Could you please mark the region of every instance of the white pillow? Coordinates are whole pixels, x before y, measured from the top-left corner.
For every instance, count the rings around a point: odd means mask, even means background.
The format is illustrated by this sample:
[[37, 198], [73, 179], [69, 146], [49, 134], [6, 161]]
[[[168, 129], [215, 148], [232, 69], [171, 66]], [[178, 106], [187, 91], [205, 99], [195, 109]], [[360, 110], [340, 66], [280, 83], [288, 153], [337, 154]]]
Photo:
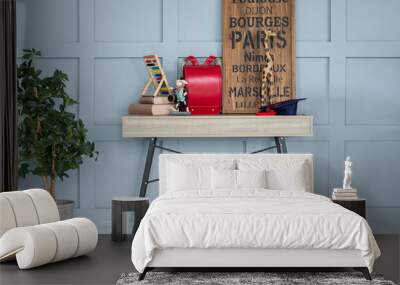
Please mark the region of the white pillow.
[[185, 165], [173, 163], [170, 163], [168, 166], [167, 189], [173, 191], [181, 191], [193, 189], [210, 189], [210, 175], [211, 167], [201, 166], [191, 166], [189, 167]]
[[216, 190], [220, 189], [231, 190], [235, 190], [236, 188], [236, 170], [224, 169], [220, 169], [212, 168], [211, 173], [211, 189]]
[[274, 190], [282, 190], [299, 191], [306, 192], [308, 181], [307, 171], [306, 166], [307, 168], [306, 162], [301, 164], [297, 164], [290, 168], [287, 168], [283, 170], [279, 169], [271, 169], [267, 171], [267, 188]]
[[235, 190], [245, 188], [266, 188], [267, 183], [266, 178], [266, 170], [237, 170], [221, 169], [217, 169], [213, 168], [211, 171], [211, 181], [213, 190]]
[[167, 166], [166, 187], [167, 191], [174, 191], [197, 190], [210, 190], [212, 187], [211, 182], [211, 169], [226, 169], [226, 172], [235, 167], [235, 161], [207, 161], [205, 160], [200, 162], [195, 163], [179, 161], [174, 162], [170, 161]]
[[265, 169], [263, 170], [236, 170], [237, 189], [238, 188], [267, 188], [267, 180], [266, 171]]
[[307, 161], [294, 159], [264, 159], [244, 160], [238, 160], [238, 168], [241, 170], [257, 170], [262, 169], [266, 170], [266, 174], [267, 188], [274, 190], [305, 191], [311, 188], [310, 184], [312, 183], [310, 175], [309, 163]]

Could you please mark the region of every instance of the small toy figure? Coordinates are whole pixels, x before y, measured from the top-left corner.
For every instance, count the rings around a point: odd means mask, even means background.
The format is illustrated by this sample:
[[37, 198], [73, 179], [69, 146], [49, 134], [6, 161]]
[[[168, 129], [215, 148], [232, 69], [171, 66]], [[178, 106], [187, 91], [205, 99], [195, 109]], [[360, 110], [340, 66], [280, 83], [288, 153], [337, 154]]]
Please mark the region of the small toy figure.
[[273, 72], [274, 60], [274, 54], [271, 52], [270, 39], [277, 35], [270, 30], [265, 32], [264, 44], [265, 48], [265, 57], [266, 61], [265, 65], [262, 70], [262, 81], [260, 101], [260, 111], [255, 114], [261, 116], [273, 116], [278, 114], [273, 110], [269, 109], [269, 107], [272, 103], [272, 87], [274, 83], [274, 76]]
[[182, 79], [180, 79], [176, 81], [175, 95], [175, 101], [176, 103], [174, 112], [180, 112], [189, 113], [188, 107], [187, 104], [187, 93], [185, 89], [185, 87], [188, 83], [188, 82]]
[[351, 162], [349, 155], [346, 159], [345, 164], [344, 176], [343, 183], [343, 189], [352, 189], [351, 185], [352, 181], [352, 160]]
[[270, 40], [271, 38], [277, 35], [270, 30], [265, 33], [264, 43], [265, 47], [265, 54], [266, 62], [265, 66], [262, 71], [262, 81], [261, 100], [260, 109], [265, 112], [268, 105], [272, 103], [271, 92], [272, 86], [274, 83], [273, 75], [274, 55], [271, 51]]

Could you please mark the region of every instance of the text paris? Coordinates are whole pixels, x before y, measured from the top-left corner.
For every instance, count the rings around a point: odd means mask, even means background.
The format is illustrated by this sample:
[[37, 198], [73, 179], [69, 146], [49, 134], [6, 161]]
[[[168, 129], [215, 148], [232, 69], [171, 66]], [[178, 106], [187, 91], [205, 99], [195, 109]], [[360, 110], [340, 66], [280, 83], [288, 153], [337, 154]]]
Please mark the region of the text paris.
[[[240, 45], [242, 49], [256, 49], [265, 48], [264, 41], [265, 35], [265, 31], [258, 31], [254, 34], [250, 31], [243, 32], [241, 31], [232, 31], [230, 36], [232, 49], [234, 49]], [[287, 44], [287, 38], [286, 40], [287, 35], [285, 31], [279, 31], [275, 34], [277, 34], [276, 39], [272, 38], [270, 40], [270, 48], [273, 49], [276, 47], [281, 49], [286, 48]]]

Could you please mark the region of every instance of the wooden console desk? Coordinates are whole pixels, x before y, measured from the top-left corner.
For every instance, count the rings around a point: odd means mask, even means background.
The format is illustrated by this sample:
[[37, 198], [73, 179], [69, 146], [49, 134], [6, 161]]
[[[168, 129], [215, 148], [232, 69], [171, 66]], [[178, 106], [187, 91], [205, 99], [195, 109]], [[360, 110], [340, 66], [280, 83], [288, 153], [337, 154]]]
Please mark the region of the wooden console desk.
[[218, 116], [126, 116], [122, 118], [122, 127], [123, 137], [127, 138], [138, 137], [204, 137], [273, 137], [306, 136], [312, 136], [313, 130], [313, 116], [272, 116], [268, 117], [264, 116], [246, 115], [220, 115]]
[[218, 116], [126, 116], [122, 117], [122, 134], [124, 138], [149, 138], [149, 143], [139, 197], [146, 197], [147, 184], [158, 181], [158, 179], [149, 180], [149, 177], [155, 148], [157, 148], [176, 153], [181, 152], [161, 146], [157, 144], [157, 138], [225, 138], [274, 137], [276, 146], [265, 148], [252, 153], [259, 153], [276, 147], [278, 153], [287, 153], [286, 141], [286, 137], [313, 136], [313, 116], [266, 116], [244, 115], [220, 115]]

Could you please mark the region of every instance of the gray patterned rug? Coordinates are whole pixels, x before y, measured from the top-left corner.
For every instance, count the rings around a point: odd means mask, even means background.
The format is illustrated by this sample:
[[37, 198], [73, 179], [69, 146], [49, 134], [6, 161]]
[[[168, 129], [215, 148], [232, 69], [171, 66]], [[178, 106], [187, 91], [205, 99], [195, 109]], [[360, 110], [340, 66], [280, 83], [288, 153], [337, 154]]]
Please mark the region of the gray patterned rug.
[[218, 272], [214, 273], [202, 272], [148, 272], [144, 280], [138, 282], [138, 273], [132, 273], [122, 274], [116, 285], [139, 285], [155, 284], [160, 285], [169, 284], [174, 285], [197, 284], [228, 285], [266, 284], [269, 285], [299, 285], [297, 284], [351, 285], [365, 284], [372, 285], [396, 285], [393, 282], [386, 280], [381, 276], [373, 275], [373, 281], [366, 280], [361, 273], [355, 272], [322, 272], [318, 273], [302, 272], [282, 272], [276, 273], [268, 272], [264, 273], [260, 272], [245, 272], [241, 273], [237, 272]]

